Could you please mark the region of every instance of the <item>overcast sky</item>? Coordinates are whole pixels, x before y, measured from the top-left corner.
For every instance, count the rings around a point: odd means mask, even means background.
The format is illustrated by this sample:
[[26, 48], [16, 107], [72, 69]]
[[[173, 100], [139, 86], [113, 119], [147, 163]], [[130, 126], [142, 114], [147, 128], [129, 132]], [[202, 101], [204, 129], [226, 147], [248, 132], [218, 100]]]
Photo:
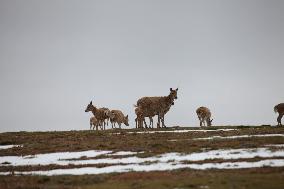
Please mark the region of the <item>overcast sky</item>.
[[193, 126], [199, 125], [195, 111], [200, 105], [211, 108], [214, 125], [245, 125], [276, 124], [276, 115], [273, 111], [274, 105], [284, 101], [284, 1], [280, 0], [165, 0], [107, 0], [93, 1], [80, 0], [76, 1], [68, 0], [0, 0], [0, 131], [65, 130], [88, 129], [91, 113], [83, 112], [91, 99], [95, 105], [112, 109], [119, 109], [130, 116], [130, 125], [134, 128], [134, 105], [141, 96], [163, 96], [169, 94], [169, 88], [179, 88], [177, 101], [165, 117], [166, 125]]

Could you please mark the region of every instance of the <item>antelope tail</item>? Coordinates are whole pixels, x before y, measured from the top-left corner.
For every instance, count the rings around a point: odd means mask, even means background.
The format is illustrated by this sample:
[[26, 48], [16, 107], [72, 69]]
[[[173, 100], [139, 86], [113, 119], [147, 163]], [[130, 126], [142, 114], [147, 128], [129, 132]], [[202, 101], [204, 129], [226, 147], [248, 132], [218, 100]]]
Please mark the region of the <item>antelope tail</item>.
[[274, 108], [274, 112], [277, 113], [278, 111], [277, 104]]

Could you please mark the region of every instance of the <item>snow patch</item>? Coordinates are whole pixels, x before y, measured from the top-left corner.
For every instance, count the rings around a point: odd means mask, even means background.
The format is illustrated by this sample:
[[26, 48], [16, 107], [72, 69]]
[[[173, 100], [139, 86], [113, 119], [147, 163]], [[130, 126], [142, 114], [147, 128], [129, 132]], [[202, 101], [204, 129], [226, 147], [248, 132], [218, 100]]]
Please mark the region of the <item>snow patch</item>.
[[23, 147], [23, 145], [0, 145], [0, 150], [6, 149], [19, 147]]
[[[266, 166], [273, 167], [279, 167], [284, 166], [284, 159], [273, 159], [271, 160], [265, 160], [254, 162], [233, 162], [215, 163], [193, 164], [186, 164], [164, 163], [156, 163], [148, 165], [133, 164], [125, 165], [116, 165], [102, 168], [88, 167], [69, 169], [56, 169], [48, 171], [38, 171], [18, 172], [14, 172], [14, 174], [19, 175], [45, 175], [49, 176], [60, 175], [74, 175], [95, 174], [118, 173], [134, 171], [138, 172], [145, 171], [147, 172], [152, 171], [166, 171], [184, 168], [197, 169], [197, 170], [216, 169], [234, 169], [253, 168], [257, 168]], [[8, 172], [0, 172], [0, 175], [6, 175], [11, 174]]]
[[138, 152], [126, 151], [118, 151], [120, 152], [116, 152], [111, 154], [107, 154], [107, 155], [112, 156], [119, 156], [134, 155], [142, 152]]
[[[115, 158], [82, 159], [78, 159], [81, 157], [86, 157], [90, 158], [95, 157], [101, 155], [107, 155], [111, 153], [111, 151], [94, 151], [72, 152], [64, 152], [45, 154], [40, 154], [33, 156], [4, 156], [0, 157], [0, 162], [1, 166], [15, 166], [38, 165], [48, 165], [53, 164], [62, 165], [66, 165], [73, 164], [71, 165], [98, 164], [141, 164], [149, 162], [161, 162], [166, 163], [171, 162], [194, 161], [202, 161], [210, 159], [222, 159], [226, 160], [231, 159], [236, 159], [251, 158], [260, 157], [264, 158], [275, 157], [284, 157], [284, 150], [282, 149], [272, 151], [267, 148], [253, 148], [251, 149], [228, 149], [214, 150], [202, 152], [193, 153], [189, 154], [175, 153], [167, 153], [156, 156], [142, 158], [134, 156], [129, 157]], [[116, 152], [119, 154], [127, 154], [124, 152]], [[9, 165], [3, 164], [5, 162], [9, 162]]]
[[[175, 130], [159, 131], [145, 131], [129, 132], [125, 132], [128, 134], [147, 134], [162, 133], [179, 133], [194, 132], [210, 132], [225, 131], [232, 131], [237, 129], [223, 129], [209, 130], [199, 129], [195, 130], [191, 129], [193, 130], [188, 129], [190, 130]], [[122, 134], [120, 133], [111, 133], [114, 134]]]
[[258, 135], [245, 135], [229, 136], [224, 137], [220, 136], [215, 136], [204, 138], [197, 138], [191, 140], [205, 140], [220, 139], [234, 139], [243, 138], [258, 137], [284, 137], [284, 134], [260, 134]]
[[[44, 154], [40, 154], [33, 156], [4, 156], [0, 157], [0, 166], [8, 166], [43, 165], [57, 164], [58, 165], [84, 165], [88, 164], [92, 165], [101, 164], [109, 164], [111, 165], [99, 168], [89, 166], [91, 167], [86, 167], [67, 169], [56, 169], [47, 171], [15, 172], [15, 174], [25, 174], [48, 175], [58, 175], [71, 174], [75, 175], [90, 174], [97, 174], [118, 172], [141, 171], [157, 171], [170, 170], [184, 168], [198, 169], [202, 170], [207, 169], [234, 169], [249, 168], [267, 166], [277, 167], [284, 166], [284, 159], [279, 159], [280, 158], [284, 158], [284, 149], [271, 150], [268, 148], [251, 148], [249, 149], [224, 149], [199, 152], [188, 154], [172, 152], [150, 157], [142, 158], [134, 156], [138, 152], [123, 151], [114, 153], [111, 151], [96, 151], [94, 150], [78, 152], [63, 152]], [[254, 157], [267, 158], [277, 157], [278, 159], [271, 159], [254, 162], [232, 162], [210, 163], [197, 164], [193, 162], [215, 159], [231, 160], [249, 158], [256, 158]], [[79, 159], [82, 157], [88, 157], [90, 158], [99, 156], [104, 155], [110, 156], [109, 158], [85, 159]], [[111, 155], [131, 155], [130, 157], [112, 158]], [[4, 172], [0, 172], [3, 175], [10, 173]], [[5, 162], [9, 162], [9, 164], [5, 164]]]

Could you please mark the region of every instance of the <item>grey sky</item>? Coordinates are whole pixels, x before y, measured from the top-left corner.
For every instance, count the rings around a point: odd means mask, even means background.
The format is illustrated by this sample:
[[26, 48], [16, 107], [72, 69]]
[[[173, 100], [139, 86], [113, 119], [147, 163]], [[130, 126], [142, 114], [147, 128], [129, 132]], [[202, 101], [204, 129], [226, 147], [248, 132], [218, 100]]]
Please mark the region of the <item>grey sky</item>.
[[284, 101], [283, 73], [284, 69], [284, 1], [278, 0], [197, 0], [193, 1], [187, 0], [147, 0], [143, 1], [127, 0], [76, 1], [62, 0], [30, 1], [0, 0], [0, 85], [1, 89], [0, 108], [0, 132], [26, 130], [68, 130], [87, 129], [90, 115], [83, 111], [90, 100], [99, 107], [108, 107], [112, 109], [121, 109], [124, 113], [129, 114], [131, 126], [134, 127], [134, 105], [141, 96], [157, 96], [168, 95], [170, 87], [179, 87], [178, 99], [166, 116], [166, 125], [197, 126], [198, 122], [195, 111], [198, 106], [208, 106], [212, 111], [215, 125], [264, 124], [276, 124], [276, 116], [273, 111], [273, 105]]

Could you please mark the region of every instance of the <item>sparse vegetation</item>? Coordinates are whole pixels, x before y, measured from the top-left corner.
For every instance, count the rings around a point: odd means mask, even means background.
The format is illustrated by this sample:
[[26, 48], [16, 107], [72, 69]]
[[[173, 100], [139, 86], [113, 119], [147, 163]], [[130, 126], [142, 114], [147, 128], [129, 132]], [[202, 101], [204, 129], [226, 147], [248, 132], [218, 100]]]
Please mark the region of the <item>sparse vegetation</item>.
[[[248, 148], [255, 148], [273, 144], [284, 144], [284, 137], [279, 136], [267, 137], [251, 137], [238, 139], [206, 140], [191, 140], [197, 138], [201, 138], [213, 136], [227, 136], [261, 134], [284, 134], [284, 127], [256, 126], [258, 127], [238, 126], [234, 127], [215, 127], [205, 128], [211, 131], [206, 132], [194, 130], [202, 130], [201, 128], [186, 128], [180, 127], [161, 129], [157, 130], [153, 129], [149, 131], [193, 130], [189, 132], [144, 133], [142, 129], [121, 130], [117, 129], [102, 131], [73, 131], [51, 132], [16, 132], [0, 133], [0, 144], [18, 144], [24, 146], [21, 148], [13, 148], [0, 150], [0, 156], [13, 155], [30, 155], [42, 153], [91, 150], [133, 151], [140, 152], [137, 156], [142, 158], [170, 152], [179, 152], [183, 153], [200, 152], [204, 150]], [[5, 176], [0, 176], [0, 186], [4, 188], [81, 188], [85, 189], [92, 188], [134, 188], [242, 188], [283, 188], [284, 184], [284, 167], [278, 168], [265, 167], [260, 168], [233, 170], [207, 170], [201, 171], [189, 169], [183, 169], [172, 171], [136, 172], [95, 175], [73, 176]], [[5, 166], [2, 166], [0, 171], [18, 171], [47, 170], [61, 168], [73, 168], [86, 166], [90, 165], [70, 165], [62, 166], [58, 165], [38, 166], [23, 166], [13, 167], [7, 163]], [[196, 163], [217, 163], [222, 160], [215, 159]], [[256, 158], [250, 159], [246, 159], [243, 161], [256, 161], [267, 158]], [[100, 167], [105, 167], [104, 163], [91, 166]], [[127, 156], [117, 156], [112, 158], [128, 157]], [[219, 129], [236, 129], [223, 131]], [[85, 156], [80, 159], [88, 159]], [[279, 147], [270, 147], [273, 149]], [[173, 142], [169, 140], [177, 140]]]

